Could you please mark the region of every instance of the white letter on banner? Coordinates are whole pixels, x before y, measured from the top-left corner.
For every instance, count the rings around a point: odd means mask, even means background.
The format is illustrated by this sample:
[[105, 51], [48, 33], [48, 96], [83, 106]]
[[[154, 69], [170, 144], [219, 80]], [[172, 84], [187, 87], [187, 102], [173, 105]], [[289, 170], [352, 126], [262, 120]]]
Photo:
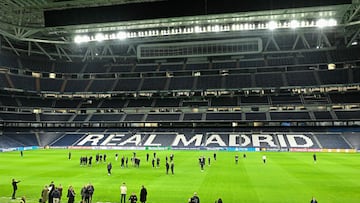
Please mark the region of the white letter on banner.
[[280, 146], [283, 147], [287, 147], [286, 141], [285, 140], [284, 135], [280, 134], [277, 134], [277, 135], [279, 142]]
[[124, 146], [126, 144], [131, 143], [129, 144], [133, 143], [136, 147], [137, 146], [140, 144], [141, 140], [141, 136], [140, 134], [136, 134], [132, 136], [123, 142], [118, 145]]
[[88, 142], [91, 142], [91, 145], [98, 145], [98, 142], [105, 136], [102, 134], [90, 134], [86, 136], [82, 141], [77, 144], [78, 145], [82, 146], [83, 145]]
[[161, 144], [159, 143], [152, 143], [156, 137], [156, 134], [151, 134], [148, 138], [144, 144], [144, 146], [161, 146]]
[[[106, 145], [110, 146], [114, 146], [118, 144], [117, 143], [119, 143], [124, 135], [125, 134], [110, 134], [101, 144], [102, 146]], [[113, 141], [117, 142], [115, 143], [109, 143]]]
[[250, 144], [251, 144], [251, 142], [250, 138], [246, 135], [241, 135], [240, 141], [241, 143], [241, 138], [245, 139], [244, 140], [243, 144], [242, 142], [241, 145], [242, 147], [246, 146]]
[[[308, 148], [313, 146], [313, 141], [308, 137], [304, 135], [287, 135], [287, 138], [290, 145], [290, 147], [297, 147]], [[295, 138], [299, 138], [304, 140], [306, 142], [303, 144], [298, 144]]]
[[220, 146], [225, 147], [226, 145], [225, 143], [220, 136], [221, 135], [215, 134], [211, 135], [206, 141], [205, 146], [208, 146], [210, 144], [218, 144]]
[[[256, 147], [261, 147], [260, 144], [260, 142], [266, 143], [270, 146], [268, 147], [276, 147], [276, 146], [273, 140], [273, 137], [269, 135], [263, 135], [255, 134], [253, 135], [252, 136], [253, 142], [253, 146]], [[259, 138], [265, 138], [263, 139], [259, 140], [261, 139]]]
[[[230, 134], [229, 137], [229, 147], [239, 147], [239, 146], [243, 147], [248, 145], [252, 143], [251, 142], [250, 138], [246, 135]], [[243, 138], [244, 140], [244, 141], [242, 144], [241, 141]]]
[[172, 146], [178, 146], [180, 141], [185, 145], [183, 146], [187, 146], [193, 142], [196, 141], [195, 144], [195, 146], [201, 146], [202, 136], [204, 135], [200, 134], [195, 134], [197, 135], [193, 136], [188, 142], [184, 134], [178, 134], [175, 138], [172, 144]]
[[229, 147], [233, 147], [240, 146], [239, 142], [236, 141], [239, 139], [240, 135], [236, 134], [229, 134]]

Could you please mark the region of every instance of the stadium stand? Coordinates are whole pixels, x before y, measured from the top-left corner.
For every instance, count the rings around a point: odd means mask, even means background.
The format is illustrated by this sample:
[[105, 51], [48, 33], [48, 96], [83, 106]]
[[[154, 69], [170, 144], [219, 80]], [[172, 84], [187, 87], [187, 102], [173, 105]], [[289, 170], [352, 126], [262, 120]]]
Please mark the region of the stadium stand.
[[[148, 25], [133, 23], [139, 31], [124, 41], [105, 39], [101, 43], [95, 42], [95, 36], [88, 39], [93, 42], [79, 44], [73, 41], [57, 41], [54, 36], [39, 32], [47, 36], [40, 41], [40, 36], [26, 40], [5, 36], [0, 39], [0, 131], [5, 136], [0, 136], [2, 147], [39, 145], [68, 146], [75, 145], [93, 131], [105, 134], [109, 131], [126, 133], [125, 139], [143, 130], [161, 134], [156, 140], [166, 146], [171, 145], [173, 134], [184, 134], [186, 140], [203, 131], [204, 135], [201, 142], [205, 143], [210, 129], [224, 134], [218, 136], [226, 143], [231, 142], [226, 132], [245, 132], [246, 136], [269, 131], [278, 145], [282, 139], [276, 136], [277, 130], [287, 133], [301, 131], [315, 143], [309, 148], [358, 148], [357, 128], [360, 124], [360, 52], [358, 36], [348, 30], [330, 26], [325, 29], [318, 29], [315, 22], [306, 24], [308, 17], [300, 16], [295, 11], [307, 12], [307, 8], [291, 11], [303, 20], [302, 32], [292, 32], [285, 17], [281, 17], [279, 31], [268, 31], [266, 20], [273, 15], [266, 12], [258, 14], [248, 13], [255, 21], [251, 23], [236, 22], [218, 27], [209, 18], [204, 30], [199, 31], [200, 27], [185, 29], [187, 25], [175, 21], [171, 24], [152, 23]], [[348, 27], [343, 13], [348, 7], [334, 6], [332, 12], [337, 13], [339, 27]], [[329, 133], [322, 127], [353, 127], [356, 135], [343, 132]], [[156, 32], [164, 27], [172, 27], [170, 31]], [[258, 147], [272, 147], [269, 143], [263, 142]], [[316, 134], [309, 133], [319, 128], [324, 131]], [[207, 147], [220, 147], [215, 143], [210, 143]], [[226, 23], [228, 17], [220, 15]], [[69, 39], [74, 36], [65, 36], [63, 40]], [[109, 33], [118, 27], [110, 27]], [[223, 29], [220, 35], [218, 29]], [[239, 139], [245, 142], [245, 137]], [[179, 147], [186, 146], [180, 143]]]

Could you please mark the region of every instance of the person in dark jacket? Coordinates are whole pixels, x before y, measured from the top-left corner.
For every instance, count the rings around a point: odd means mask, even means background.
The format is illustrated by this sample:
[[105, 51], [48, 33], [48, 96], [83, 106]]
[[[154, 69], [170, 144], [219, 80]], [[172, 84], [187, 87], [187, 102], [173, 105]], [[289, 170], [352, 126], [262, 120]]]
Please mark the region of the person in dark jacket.
[[49, 196], [48, 199], [48, 203], [53, 203], [53, 192], [55, 189], [55, 185], [53, 181], [52, 180], [49, 186], [49, 194], [48, 192]]
[[135, 193], [131, 193], [133, 194], [129, 197], [130, 203], [136, 203], [137, 201], [137, 197]]
[[191, 196], [189, 203], [200, 203], [200, 200], [196, 192], [195, 192], [193, 196], [192, 198]]
[[108, 163], [107, 167], [108, 175], [111, 175], [112, 164], [110, 163]]
[[145, 187], [144, 186], [143, 184], [140, 192], [140, 201], [141, 203], [145, 203], [147, 199], [147, 191]]
[[166, 174], [168, 174], [170, 166], [170, 165], [167, 161], [166, 163]]
[[318, 203], [316, 199], [314, 198], [316, 197], [312, 197], [311, 201], [309, 202], [312, 203]]
[[80, 194], [81, 192], [81, 199], [82, 201], [80, 202], [85, 202], [85, 199], [87, 191], [87, 185], [83, 185], [85, 186], [82, 188]]
[[74, 203], [75, 199], [75, 192], [72, 186], [69, 186], [67, 194], [68, 199], [68, 203]]
[[57, 187], [52, 191], [52, 195], [53, 203], [59, 203], [60, 201], [60, 192]]
[[89, 194], [89, 202], [91, 203], [92, 202], [92, 198], [94, 193], [94, 189], [95, 190], [93, 185], [90, 183], [89, 183], [87, 187], [87, 191]]
[[15, 179], [12, 179], [12, 186], [13, 188], [12, 199], [16, 199], [16, 198], [15, 195], [16, 197], [16, 192], [18, 188], [17, 185], [20, 181], [16, 181]]
[[173, 175], [174, 173], [174, 162], [172, 161], [170, 165], [171, 171]]

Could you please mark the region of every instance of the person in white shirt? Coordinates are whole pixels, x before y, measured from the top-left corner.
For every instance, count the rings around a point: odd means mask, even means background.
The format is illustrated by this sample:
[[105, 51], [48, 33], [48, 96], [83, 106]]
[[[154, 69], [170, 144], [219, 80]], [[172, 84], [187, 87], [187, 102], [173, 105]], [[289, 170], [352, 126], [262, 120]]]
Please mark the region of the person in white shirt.
[[266, 163], [266, 159], [267, 159], [265, 154], [264, 156], [263, 154], [262, 158], [264, 165]]
[[126, 203], [126, 198], [127, 188], [125, 182], [120, 186], [121, 198], [121, 203], [124, 203], [122, 202]]

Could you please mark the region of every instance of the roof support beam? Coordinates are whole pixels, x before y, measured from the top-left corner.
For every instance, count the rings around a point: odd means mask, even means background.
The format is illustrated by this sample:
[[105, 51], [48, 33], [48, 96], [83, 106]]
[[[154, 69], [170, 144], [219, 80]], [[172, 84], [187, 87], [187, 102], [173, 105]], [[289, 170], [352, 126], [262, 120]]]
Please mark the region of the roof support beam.
[[7, 42], [11, 48], [15, 53], [17, 56], [21, 56], [20, 55], [17, 50], [16, 50], [12, 44], [6, 36], [4, 36], [4, 38]]
[[103, 59], [104, 56], [111, 56], [114, 62], [116, 62], [116, 59], [111, 48], [109, 44], [106, 44], [103, 48], [103, 50], [100, 57], [100, 60]]
[[72, 62], [72, 60], [66, 52], [62, 47], [58, 48], [63, 52], [64, 56], [68, 59], [69, 62]]
[[355, 40], [359, 37], [360, 33], [360, 28], [358, 28], [356, 32], [355, 31], [355, 35], [354, 33], [350, 40], [346, 45], [346, 47], [350, 47]]
[[360, 12], [360, 4], [355, 4], [351, 5], [349, 9], [346, 13], [344, 17], [344, 22], [346, 23], [350, 23]]
[[47, 56], [48, 56], [50, 60], [56, 60], [54, 58], [45, 51], [43, 47], [42, 47], [36, 42], [34, 42], [37, 47]]
[[56, 45], [55, 44], [56, 51], [57, 53], [59, 58], [62, 59], [62, 54], [58, 46]]
[[329, 40], [326, 35], [322, 32], [319, 32], [317, 39], [317, 48], [331, 47], [332, 46]]
[[279, 45], [278, 44], [275, 39], [273, 35], [271, 35], [268, 39], [268, 40], [264, 48], [264, 51], [268, 51], [268, 49], [271, 42], [275, 47], [276, 50], [279, 51], [280, 51]]
[[114, 63], [115, 61], [116, 63], [116, 59], [110, 46], [108, 46], [108, 49], [112, 57]]
[[310, 46], [304, 35], [304, 33], [300, 32], [302, 33], [298, 33], [296, 37], [294, 44], [293, 42], [292, 50], [295, 50], [299, 41], [300, 40], [301, 40], [304, 48], [309, 49], [310, 49]]
[[32, 47], [31, 42], [28, 42], [28, 51], [27, 55], [30, 56], [31, 55]]
[[89, 54], [90, 54], [90, 46], [88, 47], [87, 48], [82, 60], [83, 62], [87, 60], [85, 59], [87, 59]]
[[127, 48], [127, 53], [130, 54], [131, 52], [136, 55], [137, 54], [136, 51], [136, 47], [135, 49], [134, 45], [129, 45], [128, 50]]
[[70, 63], [71, 61], [72, 63], [72, 60], [63, 48], [57, 45], [55, 46], [58, 57], [61, 59], [63, 58], [64, 55]]

